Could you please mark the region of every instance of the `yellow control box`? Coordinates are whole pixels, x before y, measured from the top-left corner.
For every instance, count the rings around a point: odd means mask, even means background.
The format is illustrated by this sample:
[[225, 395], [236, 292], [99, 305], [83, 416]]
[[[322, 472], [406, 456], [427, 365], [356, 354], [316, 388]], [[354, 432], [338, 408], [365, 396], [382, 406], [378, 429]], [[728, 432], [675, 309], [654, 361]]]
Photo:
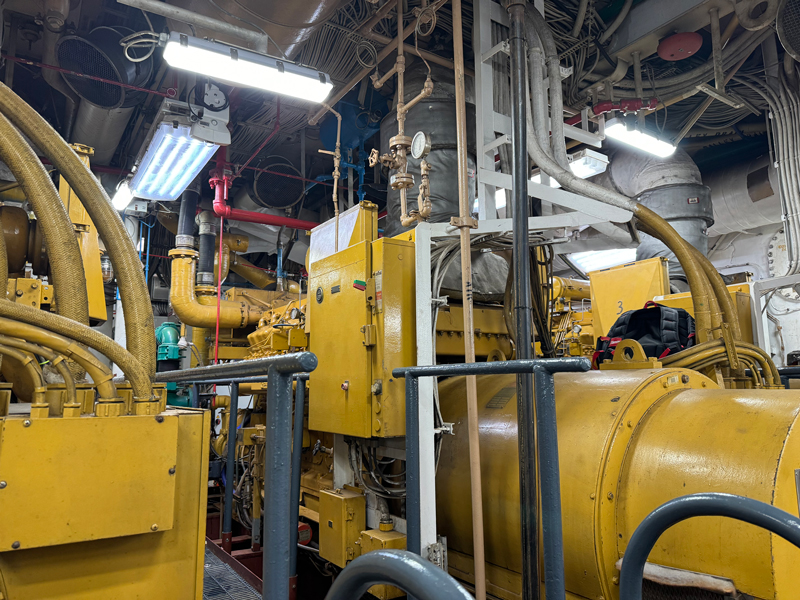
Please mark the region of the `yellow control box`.
[[362, 532], [366, 527], [366, 500], [363, 494], [352, 489], [345, 488], [334, 490], [321, 490], [319, 498], [319, 533], [320, 557], [342, 568], [361, 554], [360, 547], [357, 543]]
[[[396, 531], [366, 530], [362, 532], [359, 541], [362, 555], [372, 551], [386, 549], [395, 549], [406, 550], [406, 536]], [[388, 585], [377, 585], [370, 588], [368, 592], [380, 600], [388, 600], [406, 596], [405, 592], [396, 587]]]

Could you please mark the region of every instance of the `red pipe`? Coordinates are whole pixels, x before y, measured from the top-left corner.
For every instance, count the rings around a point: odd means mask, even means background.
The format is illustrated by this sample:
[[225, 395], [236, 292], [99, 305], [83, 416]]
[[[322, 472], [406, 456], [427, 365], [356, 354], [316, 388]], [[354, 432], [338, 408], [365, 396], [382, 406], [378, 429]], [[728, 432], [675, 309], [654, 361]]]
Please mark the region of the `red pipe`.
[[209, 181], [211, 187], [215, 189], [215, 196], [213, 204], [214, 213], [219, 217], [231, 220], [277, 226], [283, 226], [300, 230], [310, 230], [317, 227], [320, 223], [308, 221], [232, 208], [226, 203], [231, 180], [230, 174], [225, 172], [226, 158], [226, 149], [224, 145], [217, 150], [217, 169]]
[[[646, 101], [641, 99], [634, 98], [630, 99], [623, 99], [619, 101], [602, 101], [592, 107], [592, 112], [595, 117], [613, 110], [620, 110], [625, 114], [638, 111], [643, 109], [654, 110], [658, 104], [658, 98], [650, 98]], [[581, 120], [581, 115], [577, 114], [565, 121], [566, 125], [577, 125]]]

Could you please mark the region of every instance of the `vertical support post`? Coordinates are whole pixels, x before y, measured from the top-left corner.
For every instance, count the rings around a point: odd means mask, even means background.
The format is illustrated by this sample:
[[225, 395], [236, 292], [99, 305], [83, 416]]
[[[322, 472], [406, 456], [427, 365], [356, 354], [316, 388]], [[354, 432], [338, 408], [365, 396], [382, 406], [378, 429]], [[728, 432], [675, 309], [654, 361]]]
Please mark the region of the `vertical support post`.
[[[637, 50], [632, 53], [635, 91], [637, 98], [643, 99], [643, 88], [641, 64], [641, 52]], [[639, 110], [637, 114], [637, 122], [641, 130], [644, 130], [645, 126], [645, 118], [646, 114], [645, 110]]]
[[[420, 535], [420, 546], [426, 558], [427, 548], [437, 543], [435, 448], [434, 423], [434, 379], [424, 378], [418, 381], [418, 398], [417, 407], [418, 423], [422, 424], [418, 436], [418, 441], [416, 449], [419, 463], [420, 503], [419, 511]], [[416, 327], [416, 365], [433, 365], [435, 361], [431, 336], [433, 329], [432, 317], [431, 246], [431, 225], [426, 222], [418, 223], [415, 232]]]
[[715, 86], [718, 91], [724, 91], [725, 84], [724, 79], [724, 74], [722, 62], [722, 48], [720, 27], [719, 12], [719, 8], [713, 8], [709, 10], [710, 18], [710, 24], [712, 39], [712, 53], [715, 81]]
[[223, 511], [222, 549], [229, 554], [232, 552], [232, 512], [236, 456], [239, 384], [232, 381], [230, 389], [229, 420], [227, 446], [225, 496]]
[[196, 383], [192, 383], [190, 387], [190, 403], [192, 408], [200, 408], [199, 394], [198, 389]]
[[473, 5], [474, 16], [473, 21], [473, 49], [475, 58], [476, 126], [478, 184], [477, 188], [479, 220], [497, 219], [495, 196], [496, 190], [495, 186], [482, 183], [480, 174], [482, 169], [495, 171], [494, 148], [486, 153], [485, 147], [495, 141], [493, 91], [493, 61], [480, 61], [481, 54], [492, 47], [492, 37], [491, 0], [474, 0]]
[[[528, 216], [527, 177], [528, 169], [525, 74], [526, 62], [524, 19], [524, 4], [509, 5], [510, 26], [511, 82], [513, 181], [513, 262], [514, 280], [513, 293], [517, 358], [523, 360], [531, 358], [532, 350], [530, 251], [528, 235]], [[520, 517], [521, 521], [523, 600], [535, 600], [539, 598], [538, 522], [537, 509], [538, 505], [533, 397], [533, 378], [531, 373], [517, 374], [519, 478], [520, 482]]]
[[292, 375], [281, 374], [275, 367], [270, 367], [268, 374], [267, 413], [265, 451], [264, 495], [263, 574], [262, 600], [288, 600], [290, 585], [290, 532], [292, 520], [290, 516], [290, 472], [291, 460], [290, 453], [292, 433], [291, 421], [292, 401]]
[[292, 524], [290, 532], [290, 593], [294, 596], [296, 595], [297, 573], [297, 553], [299, 513], [299, 500], [301, 472], [301, 463], [303, 444], [303, 431], [305, 404], [305, 379], [297, 376], [296, 383], [292, 451], [290, 506]]
[[556, 412], [553, 374], [545, 368], [536, 367], [534, 371], [537, 431], [541, 493], [544, 572], [546, 595], [547, 600], [565, 600], [564, 564], [559, 460], [558, 451]]
[[407, 550], [421, 556], [420, 481], [420, 465], [419, 442], [420, 429], [419, 412], [419, 378], [407, 375], [405, 379], [406, 411], [406, 495]]

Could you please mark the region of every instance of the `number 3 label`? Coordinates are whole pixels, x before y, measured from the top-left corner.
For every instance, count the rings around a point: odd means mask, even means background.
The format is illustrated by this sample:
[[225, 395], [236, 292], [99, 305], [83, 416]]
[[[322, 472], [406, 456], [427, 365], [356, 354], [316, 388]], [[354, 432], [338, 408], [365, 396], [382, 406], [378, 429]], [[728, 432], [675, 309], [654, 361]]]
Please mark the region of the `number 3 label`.
[[622, 300], [619, 300], [618, 303], [618, 307], [619, 309], [617, 315], [619, 315], [623, 314], [623, 304]]

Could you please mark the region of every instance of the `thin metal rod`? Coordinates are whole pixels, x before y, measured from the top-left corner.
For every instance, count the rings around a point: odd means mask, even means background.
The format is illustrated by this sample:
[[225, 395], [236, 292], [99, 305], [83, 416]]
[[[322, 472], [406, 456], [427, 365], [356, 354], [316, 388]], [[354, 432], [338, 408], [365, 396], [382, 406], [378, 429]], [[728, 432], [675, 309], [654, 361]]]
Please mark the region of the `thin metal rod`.
[[552, 373], [543, 369], [537, 369], [534, 375], [535, 383], [535, 391], [539, 471], [541, 494], [541, 512], [545, 587], [547, 600], [565, 600], [565, 587], [560, 478], [554, 381]]
[[712, 39], [712, 53], [715, 82], [715, 86], [718, 91], [724, 91], [724, 78], [722, 50], [721, 33], [720, 29], [719, 12], [719, 8], [713, 8], [709, 10], [710, 20], [710, 24]]
[[795, 516], [768, 504], [752, 499], [729, 494], [715, 493], [702, 493], [676, 498], [662, 505], [647, 516], [636, 529], [625, 551], [620, 578], [620, 600], [642, 600], [642, 584], [645, 565], [649, 555], [662, 533], [674, 525], [689, 518], [700, 516], [719, 516], [733, 518], [765, 529], [781, 537], [800, 548], [800, 520]]
[[[465, 363], [475, 363], [475, 354], [473, 300], [470, 232], [472, 223], [467, 166], [467, 135], [462, 8], [461, 0], [452, 0], [454, 58], [458, 169], [460, 249], [464, 327]], [[470, 475], [476, 600], [486, 600], [486, 589], [483, 508], [479, 438], [479, 422], [476, 377], [468, 376], [466, 380]]]
[[251, 377], [263, 377], [265, 372], [273, 367], [281, 373], [287, 373], [312, 372], [316, 367], [318, 362], [316, 356], [310, 352], [293, 353], [249, 360], [183, 370], [172, 371], [157, 373], [154, 381], [166, 383], [170, 382], [185, 383], [204, 383], [210, 381], [223, 379], [228, 382], [233, 380], [240, 381], [244, 378]]
[[293, 577], [297, 575], [297, 549], [299, 514], [299, 503], [301, 472], [301, 464], [303, 445], [303, 438], [305, 403], [305, 381], [301, 379], [296, 384], [292, 449], [291, 482], [290, 501], [291, 505], [290, 509], [292, 522], [290, 533], [290, 575]]
[[235, 486], [236, 445], [237, 434], [239, 383], [231, 382], [230, 387], [230, 402], [228, 412], [229, 421], [228, 428], [226, 470], [225, 495], [223, 511], [222, 546], [229, 555], [232, 551], [232, 520], [233, 494]]
[[[528, 218], [529, 212], [527, 188], [528, 167], [526, 106], [527, 102], [525, 70], [526, 66], [525, 9], [524, 4], [513, 4], [508, 7], [510, 22], [511, 85], [513, 176], [512, 194], [513, 238], [513, 295], [515, 324], [516, 354], [518, 359], [525, 360], [532, 357], [532, 309], [530, 271], [530, 251], [528, 233]], [[529, 372], [517, 374], [517, 403], [520, 503], [520, 523], [521, 527], [523, 600], [535, 600], [539, 598], [538, 498], [536, 464], [536, 440], [534, 419], [533, 378]], [[535, 132], [549, 138], [546, 127], [543, 132]]]
[[[637, 98], [642, 99], [644, 94], [643, 89], [641, 62], [641, 52], [637, 50], [632, 53], [633, 63], [633, 68], [635, 91]], [[643, 130], [645, 126], [645, 110], [639, 110], [637, 114], [637, 121], [639, 126]]]
[[453, 578], [441, 569], [411, 552], [400, 550], [377, 550], [363, 555], [352, 562], [339, 574], [324, 600], [350, 600], [362, 597], [373, 584], [391, 584], [407, 592], [409, 596], [424, 600], [472, 600], [472, 596]]
[[406, 500], [407, 537], [406, 546], [410, 552], [421, 555], [421, 517], [420, 513], [421, 503], [420, 474], [421, 468], [419, 450], [420, 427], [419, 418], [419, 381], [417, 377], [406, 377], [405, 385], [406, 409]]

